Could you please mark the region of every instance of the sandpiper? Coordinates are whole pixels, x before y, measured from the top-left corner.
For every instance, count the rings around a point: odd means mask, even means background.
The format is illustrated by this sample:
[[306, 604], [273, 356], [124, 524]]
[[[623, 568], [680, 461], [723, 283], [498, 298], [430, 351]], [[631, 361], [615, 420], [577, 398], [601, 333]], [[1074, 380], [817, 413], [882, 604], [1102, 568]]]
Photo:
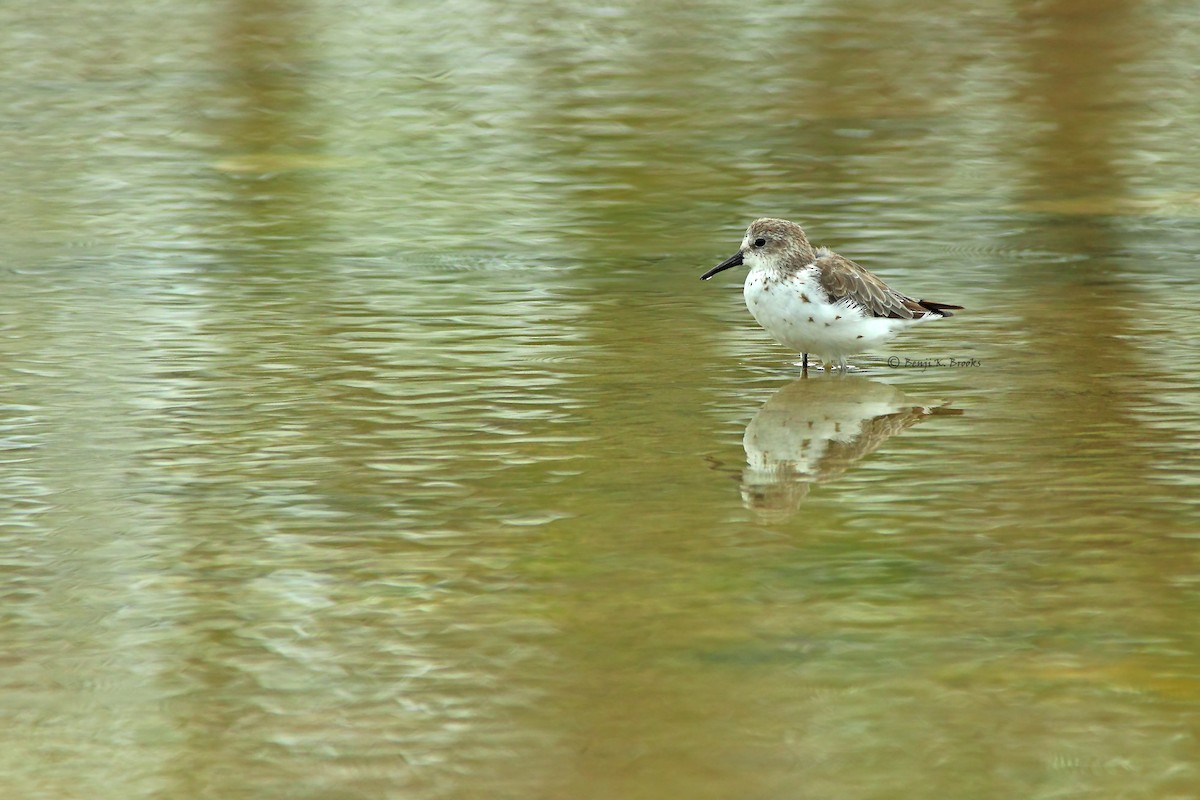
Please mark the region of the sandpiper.
[[743, 291], [747, 307], [758, 323], [780, 343], [803, 355], [803, 368], [807, 370], [809, 353], [832, 365], [835, 361], [844, 373], [847, 369], [846, 357], [879, 346], [904, 328], [924, 321], [951, 316], [950, 310], [963, 307], [907, 297], [891, 288], [865, 268], [823, 247], [814, 250], [800, 226], [784, 219], [762, 218], [750, 224], [738, 252], [701, 276], [704, 281], [729, 268], [744, 264], [750, 267]]

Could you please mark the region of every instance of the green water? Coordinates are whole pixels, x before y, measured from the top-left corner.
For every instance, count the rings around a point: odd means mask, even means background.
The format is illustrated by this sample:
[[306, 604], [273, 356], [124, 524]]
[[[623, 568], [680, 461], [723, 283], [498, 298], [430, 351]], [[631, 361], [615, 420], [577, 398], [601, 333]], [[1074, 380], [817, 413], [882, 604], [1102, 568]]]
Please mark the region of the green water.
[[[0, 492], [0, 795], [7, 799], [316, 798], [1184, 798], [1200, 787], [1200, 322], [1198, 11], [1185, 2], [893, 3], [367, 3], [156, 0], [148, 3], [0, 5]], [[807, 378], [745, 311], [736, 270], [703, 284], [698, 275], [734, 251], [748, 221], [783, 215], [907, 292], [967, 308], [853, 360], [861, 374]]]

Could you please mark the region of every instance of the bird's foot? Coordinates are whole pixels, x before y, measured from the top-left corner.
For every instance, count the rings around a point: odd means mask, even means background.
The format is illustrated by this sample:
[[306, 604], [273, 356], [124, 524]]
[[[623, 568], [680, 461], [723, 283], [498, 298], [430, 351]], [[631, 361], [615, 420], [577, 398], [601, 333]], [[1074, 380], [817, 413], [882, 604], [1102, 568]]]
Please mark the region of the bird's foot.
[[827, 367], [831, 372], [835, 371], [841, 374], [847, 374], [861, 372], [865, 369], [847, 363], [845, 359], [840, 359], [837, 363], [829, 362]]
[[818, 372], [842, 373], [842, 374], [862, 372], [866, 369], [849, 364], [842, 360], [836, 362], [832, 361], [828, 361], [824, 362], [816, 359], [810, 359], [808, 354], [802, 354], [802, 359], [794, 363], [794, 365], [800, 367], [805, 374], [810, 370]]

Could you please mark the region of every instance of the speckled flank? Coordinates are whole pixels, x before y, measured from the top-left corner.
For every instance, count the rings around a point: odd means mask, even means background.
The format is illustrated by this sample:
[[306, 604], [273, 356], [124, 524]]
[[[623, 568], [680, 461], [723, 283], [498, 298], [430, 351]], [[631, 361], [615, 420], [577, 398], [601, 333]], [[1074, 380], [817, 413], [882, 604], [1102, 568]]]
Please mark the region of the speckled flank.
[[748, 309], [761, 326], [777, 341], [798, 353], [809, 353], [830, 361], [836, 361], [852, 354], [876, 347], [888, 339], [898, 330], [915, 321], [868, 317], [857, 307], [846, 303], [831, 304], [819, 284], [816, 266], [811, 266], [789, 275], [781, 275], [767, 267], [760, 265], [751, 269], [744, 286], [744, 295]]

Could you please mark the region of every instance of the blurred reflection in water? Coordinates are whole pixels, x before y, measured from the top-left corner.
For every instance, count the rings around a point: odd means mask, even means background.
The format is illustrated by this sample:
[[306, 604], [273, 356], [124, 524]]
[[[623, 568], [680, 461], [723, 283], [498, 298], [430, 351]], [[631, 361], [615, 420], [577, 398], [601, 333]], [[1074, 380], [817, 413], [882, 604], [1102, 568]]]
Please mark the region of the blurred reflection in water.
[[931, 407], [915, 405], [899, 388], [867, 378], [829, 375], [816, 378], [801, 378], [781, 388], [760, 408], [746, 428], [743, 440], [747, 462], [742, 484], [742, 495], [746, 506], [765, 520], [781, 521], [796, 511], [808, 494], [812, 484], [833, 481], [862, 458], [874, 452], [890, 438], [933, 415], [959, 414], [963, 413], [944, 404]]

